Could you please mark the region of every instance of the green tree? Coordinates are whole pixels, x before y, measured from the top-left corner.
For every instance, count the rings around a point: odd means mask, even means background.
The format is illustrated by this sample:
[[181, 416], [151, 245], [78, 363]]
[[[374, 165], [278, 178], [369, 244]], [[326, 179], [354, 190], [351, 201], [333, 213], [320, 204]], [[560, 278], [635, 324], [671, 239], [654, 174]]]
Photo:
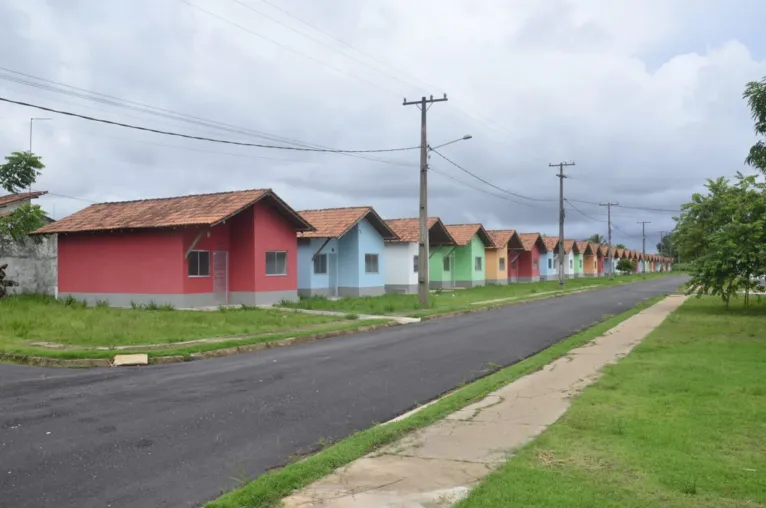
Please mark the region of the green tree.
[[695, 293], [699, 296], [708, 294], [720, 296], [728, 308], [732, 297], [740, 291], [745, 292], [745, 305], [749, 303], [749, 293], [762, 287], [756, 279], [766, 274], [766, 185], [758, 181], [756, 176], [747, 176], [737, 173], [736, 183], [730, 184], [727, 179], [722, 177], [715, 180], [708, 180], [706, 195], [695, 193], [691, 202], [683, 205], [672, 238], [677, 251], [683, 258], [688, 260], [691, 279], [688, 284], [688, 294]]
[[[0, 166], [0, 187], [11, 193], [22, 191], [30, 187], [35, 181], [41, 170], [45, 167], [40, 158], [30, 152], [14, 152], [6, 158], [6, 163]], [[3, 242], [10, 241], [18, 243], [24, 241], [28, 233], [42, 227], [45, 223], [45, 212], [37, 205], [26, 204], [17, 208], [10, 214], [0, 217], [0, 250], [3, 246]], [[39, 237], [34, 237], [34, 241], [40, 241]]]
[[635, 265], [633, 260], [623, 258], [617, 261], [616, 269], [620, 272], [627, 273], [631, 273], [635, 270]]
[[673, 244], [671, 235], [665, 235], [660, 242], [656, 244], [657, 252], [664, 256], [671, 257], [675, 257], [675, 250]]
[[[754, 127], [757, 135], [766, 137], [766, 77], [759, 81], [754, 81], [747, 84], [743, 96], [748, 102], [755, 125]], [[759, 140], [750, 150], [746, 159], [746, 163], [766, 174], [766, 144], [764, 140]]]
[[603, 236], [604, 235], [594, 234], [587, 239], [587, 241], [600, 245], [606, 245], [607, 243], [607, 239]]
[[619, 249], [625, 249], [627, 248], [625, 244], [619, 243], [615, 245], [614, 244], [614, 248]]

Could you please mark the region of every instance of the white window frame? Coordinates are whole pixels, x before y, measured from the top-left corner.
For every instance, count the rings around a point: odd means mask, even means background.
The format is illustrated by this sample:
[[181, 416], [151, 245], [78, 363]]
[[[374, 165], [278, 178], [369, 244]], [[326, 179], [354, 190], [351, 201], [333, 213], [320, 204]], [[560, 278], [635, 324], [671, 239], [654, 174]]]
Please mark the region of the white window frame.
[[[365, 253], [365, 274], [379, 274], [379, 253]], [[368, 270], [368, 256], [370, 257], [370, 261], [374, 256], [375, 262], [375, 271]]]
[[[326, 253], [322, 253], [317, 255], [314, 259], [313, 264], [313, 273], [316, 275], [324, 275], [328, 274], [328, 257]], [[324, 271], [317, 271], [317, 263], [319, 260], [320, 268], [322, 259], [324, 263]]]
[[418, 273], [419, 271], [419, 254], [418, 256], [417, 254], [413, 256], [413, 273]]
[[[287, 251], [266, 251], [265, 255], [266, 257], [266, 264], [265, 268], [266, 276], [271, 277], [282, 277], [287, 276], [288, 272], [287, 268], [288, 260]], [[268, 258], [269, 254], [273, 254], [275, 255], [280, 254], [284, 254], [284, 273], [268, 273], [268, 265], [269, 267]], [[278, 267], [278, 259], [275, 259], [275, 267], [279, 268]]]
[[[193, 250], [189, 252], [189, 256], [187, 259], [187, 278], [207, 278], [211, 277], [211, 256], [209, 250]], [[193, 275], [189, 274], [189, 270], [191, 266], [190, 257], [193, 255], [199, 255], [199, 253], [206, 253], [208, 258], [207, 269], [208, 274], [204, 275], [199, 275], [201, 274]], [[198, 269], [199, 273], [199, 258], [197, 263]]]

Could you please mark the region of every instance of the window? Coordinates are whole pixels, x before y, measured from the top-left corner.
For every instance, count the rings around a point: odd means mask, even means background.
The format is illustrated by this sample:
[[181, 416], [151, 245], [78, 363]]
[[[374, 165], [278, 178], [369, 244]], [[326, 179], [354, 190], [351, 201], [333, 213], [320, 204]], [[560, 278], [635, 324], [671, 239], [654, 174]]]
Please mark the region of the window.
[[581, 258], [579, 261], [579, 267], [582, 268], [583, 268], [583, 261]]
[[379, 269], [378, 266], [378, 254], [365, 254], [365, 273], [378, 273]]
[[482, 258], [480, 257], [476, 257], [475, 260], [475, 271], [481, 271], [482, 269]]
[[193, 251], [189, 253], [188, 260], [188, 277], [208, 277], [210, 274], [210, 256], [209, 251]]
[[539, 269], [539, 265], [538, 260], [535, 260], [533, 264], [534, 265], [534, 269]]
[[574, 268], [573, 267], [573, 261], [572, 259], [568, 260], [570, 261], [569, 266], [570, 264], [570, 269]]
[[548, 261], [548, 268], [549, 270], [553, 268], [552, 259], [549, 258]]
[[419, 257], [418, 255], [414, 255], [413, 258], [413, 271], [414, 273], [418, 273], [419, 269]]
[[450, 258], [447, 256], [446, 255], [443, 259], [443, 271], [448, 272], [450, 271], [451, 267]]
[[499, 257], [499, 269], [500, 271], [504, 271], [506, 267], [505, 266], [505, 258], [501, 257], [500, 259]]
[[328, 267], [327, 266], [327, 254], [318, 254], [314, 259], [314, 274], [327, 274]]
[[266, 275], [277, 276], [287, 274], [286, 262], [287, 254], [285, 251], [266, 251]]

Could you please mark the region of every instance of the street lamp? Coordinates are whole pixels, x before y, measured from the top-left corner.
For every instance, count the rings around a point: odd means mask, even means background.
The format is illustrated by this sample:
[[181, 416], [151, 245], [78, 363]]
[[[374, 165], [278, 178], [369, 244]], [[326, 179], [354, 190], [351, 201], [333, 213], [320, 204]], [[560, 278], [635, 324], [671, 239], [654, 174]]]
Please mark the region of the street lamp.
[[35, 120], [39, 121], [43, 121], [52, 120], [52, 118], [44, 117], [33, 117], [31, 118], [30, 119], [30, 126], [29, 147], [29, 152], [32, 153], [32, 149], [33, 129], [34, 122]]
[[472, 139], [472, 135], [468, 134], [467, 134], [460, 138], [456, 139], [452, 141], [438, 145], [434, 147], [429, 147], [430, 150], [434, 150], [451, 144], [459, 142], [459, 141]]

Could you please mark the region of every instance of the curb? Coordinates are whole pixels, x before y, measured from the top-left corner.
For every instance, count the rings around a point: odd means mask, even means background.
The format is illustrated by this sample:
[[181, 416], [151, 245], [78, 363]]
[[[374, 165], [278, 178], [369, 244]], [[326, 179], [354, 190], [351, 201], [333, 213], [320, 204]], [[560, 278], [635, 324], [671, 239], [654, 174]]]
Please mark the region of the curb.
[[[389, 322], [346, 329], [323, 332], [299, 337], [291, 337], [269, 342], [261, 342], [247, 345], [230, 347], [198, 353], [194, 353], [188, 356], [178, 355], [149, 357], [149, 365], [166, 365], [222, 357], [268, 349], [285, 347], [353, 334], [371, 331], [400, 325], [402, 324], [392, 320]], [[83, 368], [112, 367], [112, 361], [107, 358], [62, 359], [12, 353], [0, 353], [0, 361], [4, 361], [31, 366], [65, 368]]]

